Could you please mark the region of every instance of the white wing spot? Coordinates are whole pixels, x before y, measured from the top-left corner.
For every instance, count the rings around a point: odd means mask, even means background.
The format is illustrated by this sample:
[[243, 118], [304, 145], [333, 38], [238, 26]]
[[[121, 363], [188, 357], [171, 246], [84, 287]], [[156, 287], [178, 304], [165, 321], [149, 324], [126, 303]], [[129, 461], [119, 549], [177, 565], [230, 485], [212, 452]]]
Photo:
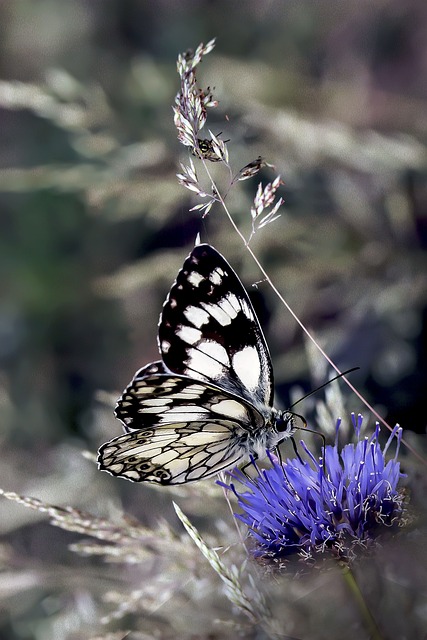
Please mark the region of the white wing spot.
[[171, 345], [169, 341], [163, 340], [161, 344], [161, 349], [163, 353], [168, 353], [169, 350]]
[[[203, 407], [199, 407], [195, 405], [178, 405], [180, 406], [175, 406], [166, 411], [169, 414], [178, 414], [183, 413], [188, 414], [201, 413], [205, 413], [209, 410]], [[185, 420], [185, 418], [182, 419]]]
[[158, 398], [148, 398], [143, 401], [145, 406], [150, 407], [148, 406], [155, 407], [163, 407], [171, 403], [173, 399], [169, 398], [160, 397]]
[[231, 319], [233, 319], [238, 315], [238, 311], [236, 311], [235, 307], [232, 305], [229, 299], [230, 295], [228, 295], [218, 301], [218, 305], [223, 309], [223, 311], [229, 315]]
[[[205, 447], [213, 444], [213, 442], [219, 438], [223, 440], [224, 434], [224, 430], [217, 430], [215, 425], [211, 423], [206, 423], [206, 431], [202, 429], [202, 430], [197, 433], [193, 433], [186, 438], [182, 438], [182, 444], [189, 447]], [[206, 451], [203, 452], [204, 457], [206, 457]]]
[[243, 420], [247, 420], [248, 418], [247, 412], [245, 407], [239, 402], [235, 400], [221, 400], [210, 407], [213, 412], [232, 418]]
[[201, 301], [201, 306], [222, 326], [226, 326], [230, 324], [232, 319], [227, 312], [224, 311], [219, 304], [208, 304]]
[[255, 318], [254, 319], [254, 314], [251, 308], [245, 299], [241, 299], [240, 302], [241, 309], [242, 309], [246, 317], [253, 321]]
[[204, 280], [205, 280], [205, 277], [200, 274], [200, 273], [193, 271], [188, 275], [187, 280], [188, 282], [195, 287], [198, 287], [200, 283]]
[[209, 276], [209, 279], [212, 284], [217, 285], [215, 286], [221, 285], [223, 272], [221, 273], [220, 274], [220, 269], [217, 268], [213, 270]]
[[182, 392], [178, 393], [173, 393], [173, 397], [171, 400], [175, 401], [176, 399], [191, 400], [200, 398], [200, 393], [195, 393], [197, 392], [190, 393], [184, 390]]
[[208, 468], [203, 466], [194, 466], [196, 467], [192, 469], [188, 472], [187, 476], [188, 480], [195, 480], [199, 479], [205, 475]]
[[159, 422], [164, 423], [176, 424], [177, 422], [182, 421], [188, 422], [206, 419], [208, 411], [206, 408], [193, 405], [187, 406], [177, 406], [170, 409], [159, 415]]
[[[146, 385], [148, 386], [143, 385], [140, 383], [136, 389], [135, 387], [135, 395], [149, 395], [153, 393], [156, 389], [155, 387]], [[126, 403], [129, 404], [131, 403]]]
[[209, 356], [223, 364], [229, 367], [230, 363], [229, 357], [225, 348], [217, 342], [213, 341], [202, 341], [197, 348], [203, 353]]
[[193, 385], [190, 385], [183, 390], [183, 392], [189, 392], [194, 393], [201, 394], [205, 391], [205, 387], [201, 385], [195, 384], [191, 384]]
[[204, 310], [198, 307], [191, 305], [185, 309], [183, 313], [187, 320], [196, 327], [199, 328], [208, 323], [210, 319], [208, 313]]
[[202, 337], [202, 332], [198, 329], [189, 326], [179, 325], [176, 331], [176, 335], [183, 340], [187, 344], [193, 345], [199, 341]]
[[[135, 481], [139, 481], [140, 479], [140, 475], [138, 471], [127, 470], [120, 474], [122, 475], [122, 476], [131, 480]], [[113, 471], [119, 472], [122, 471], [122, 465], [111, 465], [109, 468]]]
[[138, 413], [145, 414], [154, 414], [159, 413], [159, 410], [162, 409], [162, 414], [164, 410], [163, 406], [160, 407], [155, 405], [154, 406], [148, 405], [146, 405], [137, 409]]
[[193, 377], [198, 377], [207, 375], [211, 378], [218, 378], [224, 376], [225, 369], [221, 362], [218, 362], [209, 355], [206, 354], [195, 348], [188, 349], [188, 355], [185, 363], [188, 368], [186, 372], [189, 375]]
[[176, 451], [172, 449], [173, 450], [166, 451], [156, 456], [156, 458], [155, 463], [164, 466], [170, 464], [177, 456], [178, 455]]
[[117, 451], [115, 458], [118, 462], [129, 457], [133, 456], [137, 456], [141, 455], [143, 458], [146, 451], [146, 445], [142, 444], [142, 445], [135, 444], [135, 445], [128, 444], [130, 445], [124, 446], [121, 450]]
[[236, 314], [240, 311], [241, 307], [241, 303], [243, 302], [243, 299], [239, 299], [235, 294], [229, 293], [226, 297], [228, 303], [233, 307], [236, 312]]
[[246, 347], [240, 351], [236, 352], [232, 359], [232, 365], [234, 370], [241, 381], [250, 391], [255, 391], [259, 385], [259, 382], [261, 370], [261, 365], [259, 356], [257, 350], [253, 347]]

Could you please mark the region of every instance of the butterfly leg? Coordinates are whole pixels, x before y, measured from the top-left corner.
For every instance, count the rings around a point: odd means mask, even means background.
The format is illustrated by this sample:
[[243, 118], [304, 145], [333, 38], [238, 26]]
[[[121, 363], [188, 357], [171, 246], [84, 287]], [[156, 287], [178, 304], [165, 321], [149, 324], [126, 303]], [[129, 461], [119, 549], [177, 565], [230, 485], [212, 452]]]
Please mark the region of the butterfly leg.
[[256, 453], [252, 455], [249, 461], [243, 465], [240, 470], [245, 476], [248, 480], [251, 480], [251, 478], [247, 472], [246, 471], [247, 468], [252, 465], [256, 467], [256, 460], [258, 459], [258, 455]]
[[326, 439], [324, 435], [321, 432], [313, 430], [306, 428], [306, 432], [307, 431], [314, 434], [319, 436], [322, 440], [322, 462], [323, 472], [325, 476], [326, 474], [325, 456], [326, 454]]
[[303, 464], [303, 461], [301, 457], [297, 448], [296, 442], [294, 437], [290, 435], [290, 439], [292, 443], [293, 449], [300, 463]]

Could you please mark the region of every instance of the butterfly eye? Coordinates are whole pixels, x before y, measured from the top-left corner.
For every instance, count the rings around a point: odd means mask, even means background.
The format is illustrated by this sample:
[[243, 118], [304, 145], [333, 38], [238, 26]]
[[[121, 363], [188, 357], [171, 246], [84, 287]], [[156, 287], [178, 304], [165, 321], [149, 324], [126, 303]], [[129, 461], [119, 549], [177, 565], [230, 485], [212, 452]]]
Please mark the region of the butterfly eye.
[[307, 423], [306, 419], [302, 416], [298, 414], [294, 413], [291, 414], [292, 427], [295, 429], [303, 429], [307, 427]]
[[282, 412], [276, 417], [275, 426], [279, 433], [288, 432], [293, 428], [292, 421], [293, 423], [293, 414], [286, 412]]
[[306, 427], [307, 423], [306, 419], [302, 416], [293, 412], [285, 411], [277, 416], [275, 425], [277, 430], [279, 433], [288, 432], [292, 432], [296, 429], [301, 429]]

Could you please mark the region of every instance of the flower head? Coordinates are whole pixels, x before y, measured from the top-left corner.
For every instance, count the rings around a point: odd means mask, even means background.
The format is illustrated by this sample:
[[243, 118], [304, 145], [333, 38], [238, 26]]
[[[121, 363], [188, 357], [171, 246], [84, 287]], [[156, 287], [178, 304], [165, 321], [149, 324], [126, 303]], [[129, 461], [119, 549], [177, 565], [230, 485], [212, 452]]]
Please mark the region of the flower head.
[[[229, 475], [243, 485], [244, 491], [239, 491], [234, 484], [230, 485], [243, 512], [235, 516], [246, 524], [256, 543], [255, 555], [278, 558], [298, 552], [305, 557], [312, 557], [314, 552], [330, 550], [340, 558], [349, 559], [354, 555], [354, 547], [358, 544], [366, 546], [373, 541], [385, 526], [390, 527], [398, 523], [403, 510], [403, 497], [397, 489], [398, 481], [402, 476], [397, 458], [401, 437], [401, 429], [397, 424], [383, 449], [378, 442], [379, 424], [371, 437], [360, 438], [362, 415], [356, 418], [353, 413], [352, 418], [357, 440], [355, 444], [347, 444], [339, 452], [337, 440], [333, 446], [326, 446], [325, 459], [317, 458], [301, 443], [311, 462], [295, 458], [282, 464], [268, 452], [272, 467], [262, 470], [252, 461], [257, 473], [255, 478], [250, 478], [239, 470], [235, 470]], [[386, 463], [385, 455], [389, 446], [394, 438], [397, 444], [395, 457]], [[340, 419], [337, 423], [337, 437], [340, 424]]]
[[181, 87], [175, 99], [174, 114], [174, 122], [178, 132], [178, 138], [182, 144], [193, 149], [195, 153], [199, 158], [199, 132], [204, 127], [207, 117], [207, 108], [216, 107], [219, 103], [214, 99], [210, 89], [203, 90], [198, 87], [196, 77], [196, 69], [203, 57], [213, 50], [215, 43], [214, 38], [205, 45], [200, 43], [195, 52], [188, 51], [178, 57], [177, 67], [181, 82]]

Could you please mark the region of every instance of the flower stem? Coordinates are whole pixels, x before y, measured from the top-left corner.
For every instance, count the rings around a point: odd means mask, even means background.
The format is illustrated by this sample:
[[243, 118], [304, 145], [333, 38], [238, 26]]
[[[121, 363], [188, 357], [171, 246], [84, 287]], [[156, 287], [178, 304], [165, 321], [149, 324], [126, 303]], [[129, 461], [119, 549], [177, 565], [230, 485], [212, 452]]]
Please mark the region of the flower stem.
[[356, 580], [352, 571], [348, 566], [343, 569], [343, 576], [346, 583], [357, 603], [360, 612], [364, 620], [370, 636], [370, 640], [383, 640], [383, 637], [375, 620], [367, 604]]

